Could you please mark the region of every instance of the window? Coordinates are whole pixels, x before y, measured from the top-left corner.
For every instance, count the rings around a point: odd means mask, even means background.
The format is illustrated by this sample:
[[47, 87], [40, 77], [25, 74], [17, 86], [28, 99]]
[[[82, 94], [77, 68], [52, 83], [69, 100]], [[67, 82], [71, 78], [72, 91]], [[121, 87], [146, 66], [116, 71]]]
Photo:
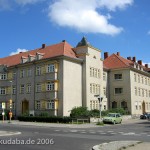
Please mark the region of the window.
[[27, 71], [27, 75], [29, 78], [32, 74], [31, 68], [28, 68]]
[[20, 70], [20, 76], [22, 79], [25, 75], [25, 71], [24, 70]]
[[104, 86], [103, 91], [105, 97], [106, 95], [106, 88]]
[[100, 70], [98, 68], [98, 78], [100, 78]]
[[13, 80], [17, 79], [16, 78], [16, 72], [13, 72]]
[[14, 85], [12, 88], [12, 94], [16, 94], [16, 87]]
[[31, 93], [31, 84], [27, 84], [27, 93]]
[[106, 73], [103, 73], [103, 80], [106, 81]]
[[140, 97], [141, 95], [141, 91], [139, 87], [138, 92]]
[[92, 77], [92, 68], [90, 68], [90, 77]]
[[6, 73], [2, 73], [1, 75], [0, 73], [0, 80], [6, 80], [7, 78], [7, 74]]
[[97, 69], [95, 69], [95, 77], [97, 77]]
[[50, 101], [48, 101], [47, 104], [47, 109], [54, 109], [54, 101], [52, 100]]
[[54, 83], [52, 82], [48, 82], [47, 85], [47, 91], [51, 91], [54, 90]]
[[36, 92], [41, 92], [41, 84], [39, 83], [37, 84], [36, 85]]
[[37, 67], [36, 68], [36, 75], [41, 75], [41, 67], [39, 66]]
[[90, 93], [92, 93], [92, 84], [90, 84]]
[[123, 88], [115, 88], [115, 94], [122, 94], [123, 92]]
[[146, 97], [148, 97], [148, 90], [146, 90]]
[[121, 80], [122, 78], [122, 74], [114, 74], [114, 79], [117, 80]]
[[140, 83], [140, 75], [138, 75], [138, 83]]
[[114, 101], [112, 103], [112, 108], [117, 108], [117, 103], [118, 102]]
[[41, 105], [40, 101], [36, 101], [36, 109], [39, 110], [40, 110]]
[[24, 91], [25, 87], [23, 83], [21, 86], [20, 84], [20, 93], [23, 94], [24, 94]]
[[137, 95], [137, 87], [135, 87], [135, 95]]
[[54, 72], [55, 70], [55, 68], [54, 64], [49, 64], [47, 68], [47, 72]]
[[6, 88], [4, 87], [0, 87], [0, 95], [5, 95], [6, 93]]
[[134, 80], [136, 83], [137, 79], [136, 74], [134, 74]]
[[135, 109], [138, 110], [138, 102], [135, 102]]
[[147, 85], [147, 78], [145, 78], [145, 85]]
[[0, 103], [0, 111], [2, 108], [2, 103]]
[[149, 92], [149, 98], [150, 96], [150, 90]]
[[144, 98], [144, 89], [142, 89], [142, 95]]

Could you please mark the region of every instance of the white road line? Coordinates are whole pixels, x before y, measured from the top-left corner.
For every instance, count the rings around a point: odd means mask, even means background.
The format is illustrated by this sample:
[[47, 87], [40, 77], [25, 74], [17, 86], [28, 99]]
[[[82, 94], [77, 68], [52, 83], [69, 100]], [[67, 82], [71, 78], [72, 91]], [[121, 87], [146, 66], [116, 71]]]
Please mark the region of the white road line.
[[108, 131], [106, 132], [110, 132], [110, 133], [115, 131]]
[[55, 130], [53, 131], [59, 132], [61, 130]]

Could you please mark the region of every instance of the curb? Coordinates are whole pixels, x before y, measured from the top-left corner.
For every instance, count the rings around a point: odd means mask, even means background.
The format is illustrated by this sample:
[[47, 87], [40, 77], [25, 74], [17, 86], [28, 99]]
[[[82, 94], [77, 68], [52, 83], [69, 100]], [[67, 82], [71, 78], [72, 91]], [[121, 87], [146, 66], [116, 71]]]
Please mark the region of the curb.
[[20, 132], [12, 132], [4, 131], [0, 131], [0, 137], [5, 136], [18, 135], [22, 133]]
[[140, 141], [113, 141], [108, 143], [104, 143], [97, 145], [93, 146], [92, 150], [122, 150], [129, 147], [134, 146], [142, 142]]

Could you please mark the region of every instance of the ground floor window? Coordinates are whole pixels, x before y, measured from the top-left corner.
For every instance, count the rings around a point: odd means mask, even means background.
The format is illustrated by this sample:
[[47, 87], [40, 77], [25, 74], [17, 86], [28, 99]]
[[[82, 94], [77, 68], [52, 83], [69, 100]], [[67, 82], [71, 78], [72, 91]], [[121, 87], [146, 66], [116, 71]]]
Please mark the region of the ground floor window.
[[50, 100], [52, 101], [48, 101], [47, 104], [47, 109], [54, 109], [55, 108], [54, 105], [54, 100]]
[[40, 110], [41, 106], [41, 102], [40, 101], [36, 101], [36, 109], [39, 110]]
[[99, 109], [99, 104], [98, 100], [91, 100], [90, 103], [90, 109], [93, 110], [95, 109]]
[[112, 103], [112, 108], [117, 108], [117, 103], [118, 102], [114, 101]]

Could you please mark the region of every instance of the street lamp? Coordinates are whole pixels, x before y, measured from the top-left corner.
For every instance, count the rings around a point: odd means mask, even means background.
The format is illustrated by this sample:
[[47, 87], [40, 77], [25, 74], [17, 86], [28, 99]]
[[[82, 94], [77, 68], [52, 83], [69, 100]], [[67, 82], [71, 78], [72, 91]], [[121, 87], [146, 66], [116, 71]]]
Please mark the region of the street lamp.
[[11, 123], [12, 113], [11, 108], [12, 110], [12, 81], [10, 81], [11, 87], [11, 94], [9, 102], [9, 110], [10, 108], [9, 115], [9, 123]]
[[94, 95], [95, 98], [96, 96], [99, 102], [99, 106], [100, 116], [100, 121], [101, 119], [101, 108], [102, 104], [101, 103], [103, 99], [104, 98], [99, 95]]

